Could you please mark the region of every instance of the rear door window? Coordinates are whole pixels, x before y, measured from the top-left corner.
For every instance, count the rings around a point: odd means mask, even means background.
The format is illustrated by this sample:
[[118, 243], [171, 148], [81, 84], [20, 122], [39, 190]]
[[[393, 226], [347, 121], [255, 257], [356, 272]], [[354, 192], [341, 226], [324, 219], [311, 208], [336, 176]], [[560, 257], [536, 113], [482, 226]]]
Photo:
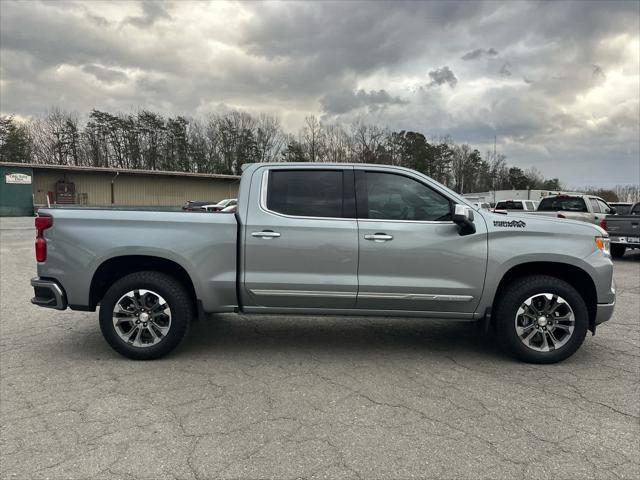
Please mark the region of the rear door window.
[[586, 205], [582, 197], [577, 197], [563, 196], [561, 197], [549, 197], [542, 199], [538, 207], [538, 211], [561, 211], [584, 212], [588, 212]]
[[343, 218], [343, 181], [344, 175], [342, 170], [270, 170], [269, 175], [267, 193], [267, 208], [274, 212], [295, 216]]

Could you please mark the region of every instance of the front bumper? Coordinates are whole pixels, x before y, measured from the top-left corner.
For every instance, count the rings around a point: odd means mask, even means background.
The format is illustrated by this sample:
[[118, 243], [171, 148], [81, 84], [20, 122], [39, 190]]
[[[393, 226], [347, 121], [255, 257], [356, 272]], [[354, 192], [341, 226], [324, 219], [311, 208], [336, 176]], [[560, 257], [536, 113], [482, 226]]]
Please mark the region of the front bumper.
[[607, 321], [612, 317], [616, 301], [616, 286], [615, 279], [612, 278], [611, 283], [610, 291], [606, 299], [611, 301], [608, 303], [598, 303], [596, 307], [596, 313], [594, 323], [594, 325], [598, 325]]
[[31, 284], [34, 289], [35, 296], [31, 299], [31, 303], [42, 307], [58, 309], [59, 310], [65, 310], [68, 306], [65, 292], [61, 286], [56, 282], [52, 280], [42, 279], [38, 277], [31, 278]]
[[595, 325], [598, 325], [607, 321], [612, 317], [615, 305], [615, 300], [613, 303], [607, 304], [597, 304], [597, 307], [595, 319]]

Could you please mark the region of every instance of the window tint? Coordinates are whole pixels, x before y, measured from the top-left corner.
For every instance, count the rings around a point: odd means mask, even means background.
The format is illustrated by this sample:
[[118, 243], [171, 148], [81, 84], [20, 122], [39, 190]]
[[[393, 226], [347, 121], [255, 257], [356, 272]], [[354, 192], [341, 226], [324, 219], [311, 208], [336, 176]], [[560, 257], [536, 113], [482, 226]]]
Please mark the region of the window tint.
[[[415, 180], [401, 175], [377, 172], [365, 172], [366, 188], [365, 199], [358, 204], [358, 214], [360, 218], [396, 220], [429, 221], [446, 221], [451, 220], [451, 208], [449, 200], [425, 185]], [[362, 195], [360, 188], [357, 194]]]
[[640, 203], [638, 203], [634, 205], [631, 211], [631, 214], [634, 215], [640, 215]]
[[269, 175], [267, 201], [267, 208], [272, 211], [288, 215], [318, 217], [343, 217], [343, 172], [330, 170], [270, 170]]
[[501, 201], [497, 203], [495, 208], [498, 210], [524, 210], [523, 203], [518, 201]]
[[564, 211], [583, 212], [587, 212], [586, 205], [582, 197], [575, 197], [563, 196], [561, 197], [549, 197], [542, 199], [538, 207], [538, 211]]
[[601, 212], [604, 213], [609, 214], [610, 212], [610, 208], [605, 202], [601, 200], [597, 200]]
[[589, 200], [592, 207], [593, 212], [597, 213], [601, 213], [601, 210], [598, 204], [597, 199], [591, 198]]
[[631, 209], [631, 205], [618, 204], [614, 204], [614, 205], [616, 209], [616, 213], [619, 215], [627, 215], [629, 214]]

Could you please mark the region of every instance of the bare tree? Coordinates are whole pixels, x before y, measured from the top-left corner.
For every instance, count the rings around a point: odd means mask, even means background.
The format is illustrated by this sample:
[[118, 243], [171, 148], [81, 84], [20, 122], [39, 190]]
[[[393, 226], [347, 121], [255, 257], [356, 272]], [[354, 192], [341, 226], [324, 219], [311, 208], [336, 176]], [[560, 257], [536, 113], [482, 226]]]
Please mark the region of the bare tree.
[[45, 116], [34, 120], [29, 126], [29, 133], [33, 143], [33, 151], [34, 159], [37, 163], [67, 165], [80, 165], [79, 158], [80, 151], [78, 121], [77, 115], [53, 107]]
[[255, 161], [264, 162], [271, 162], [278, 158], [286, 142], [286, 138], [282, 131], [279, 121], [276, 117], [264, 114], [262, 114], [257, 118], [256, 125], [256, 145], [258, 153], [258, 157]]
[[303, 146], [304, 146], [310, 162], [323, 161], [323, 156], [322, 147], [324, 139], [323, 138], [323, 126], [316, 117], [312, 115], [305, 118], [305, 125], [302, 131]]
[[351, 124], [351, 132], [353, 140], [354, 150], [354, 156], [353, 160], [357, 162], [368, 163], [377, 163], [376, 156], [384, 142], [387, 134], [386, 130], [378, 126], [365, 124], [360, 119]]
[[[518, 167], [507, 165], [505, 156], [497, 152], [487, 152], [484, 159], [477, 150], [465, 144], [457, 146], [449, 136], [428, 139], [423, 133], [405, 130], [396, 132], [358, 120], [346, 127], [340, 124], [324, 125], [314, 116], [307, 117], [302, 128], [293, 134], [285, 134], [277, 118], [266, 114], [255, 116], [239, 111], [212, 114], [202, 120], [178, 116], [171, 118], [144, 109], [132, 114], [114, 113], [92, 110], [85, 124], [81, 125], [76, 114], [55, 108], [19, 127], [11, 117], [2, 117], [0, 124], [0, 152], [3, 158], [28, 158], [36, 163], [143, 169], [239, 174], [243, 164], [250, 162], [269, 162], [278, 159], [289, 161], [382, 163], [409, 167], [425, 173], [460, 192], [510, 188], [559, 188], [559, 179], [545, 179], [537, 169], [531, 168], [525, 171]], [[618, 187], [618, 198], [638, 198], [638, 188]]]
[[340, 163], [349, 161], [351, 155], [352, 145], [351, 139], [345, 130], [340, 125], [335, 124], [324, 127], [325, 133], [323, 137], [325, 145], [323, 149], [325, 153], [327, 161], [332, 162]]

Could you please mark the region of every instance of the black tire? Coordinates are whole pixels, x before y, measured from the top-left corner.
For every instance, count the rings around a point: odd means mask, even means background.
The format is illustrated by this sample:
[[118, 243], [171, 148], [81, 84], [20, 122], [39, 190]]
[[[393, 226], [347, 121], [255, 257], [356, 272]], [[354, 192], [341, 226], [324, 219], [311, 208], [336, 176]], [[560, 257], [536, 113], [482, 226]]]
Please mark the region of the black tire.
[[[136, 360], [148, 360], [160, 358], [175, 349], [186, 335], [190, 322], [194, 315], [192, 300], [183, 285], [173, 277], [159, 272], [151, 271], [142, 271], [127, 275], [116, 282], [111, 286], [102, 299], [99, 314], [100, 328], [105, 339], [114, 350], [126, 357]], [[113, 312], [119, 299], [128, 292], [143, 289], [155, 292], [164, 298], [171, 312], [171, 322], [168, 331], [157, 344], [148, 346], [135, 346], [122, 339], [116, 330], [113, 320]]]
[[625, 245], [617, 244], [612, 244], [611, 247], [611, 256], [614, 258], [622, 258], [624, 255], [626, 250], [626, 246]]
[[[499, 295], [494, 312], [495, 324], [502, 345], [509, 353], [518, 359], [529, 363], [548, 364], [562, 361], [574, 354], [583, 343], [588, 329], [589, 321], [588, 309], [583, 298], [575, 288], [566, 282], [555, 277], [543, 275], [532, 275], [519, 278], [506, 287]], [[519, 308], [528, 298], [543, 293], [551, 293], [559, 296], [567, 302], [573, 311], [575, 324], [573, 332], [566, 343], [557, 349], [549, 351], [537, 351], [524, 344], [516, 330], [515, 320]]]

